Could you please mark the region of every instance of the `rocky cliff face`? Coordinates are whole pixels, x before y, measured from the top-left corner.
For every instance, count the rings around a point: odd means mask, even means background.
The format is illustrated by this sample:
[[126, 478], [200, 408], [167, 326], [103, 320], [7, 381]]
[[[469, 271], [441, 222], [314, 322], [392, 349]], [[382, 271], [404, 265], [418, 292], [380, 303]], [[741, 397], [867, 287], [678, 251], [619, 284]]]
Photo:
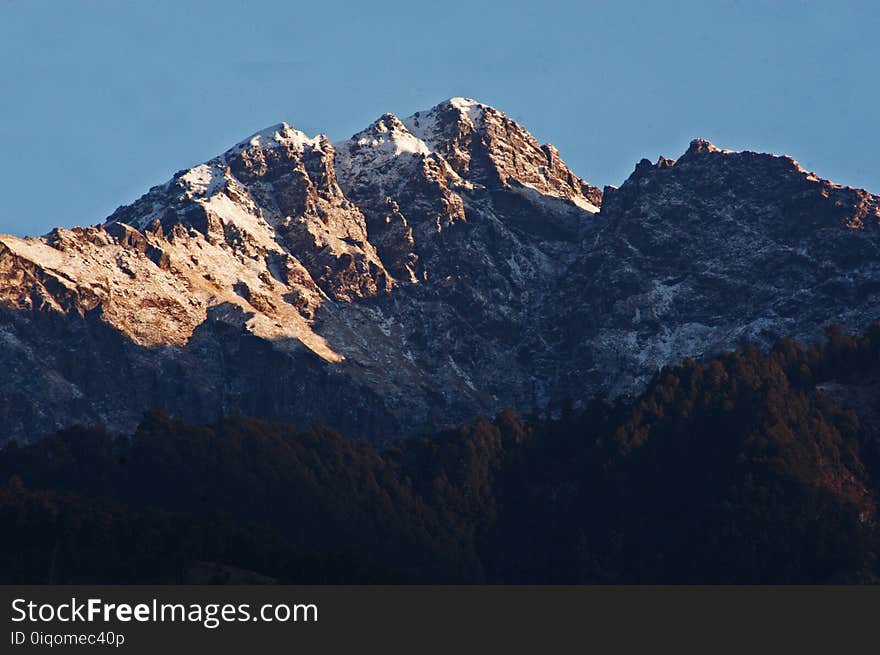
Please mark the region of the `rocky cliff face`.
[[562, 290], [548, 302], [563, 311], [546, 330], [554, 332], [559, 352], [578, 365], [563, 372], [557, 385], [573, 389], [587, 381], [589, 388], [606, 388], [610, 394], [637, 392], [658, 368], [686, 357], [700, 358], [748, 342], [766, 347], [783, 335], [811, 342], [821, 335], [821, 327], [837, 321], [847, 330], [860, 330], [880, 317], [880, 199], [863, 190], [833, 184], [804, 170], [791, 158], [756, 153], [722, 151], [706, 141], [694, 140], [680, 160], [641, 161], [620, 189], [605, 189], [602, 216], [595, 239], [566, 273]]
[[106, 424], [111, 430], [129, 430], [145, 410], [159, 408], [200, 422], [235, 413], [302, 423], [320, 419], [355, 435], [390, 439], [467, 420], [505, 405], [528, 411], [564, 400], [637, 391], [658, 367], [691, 356], [708, 355], [747, 340], [764, 344], [783, 334], [813, 339], [829, 321], [857, 330], [878, 317], [880, 213], [876, 196], [817, 179], [787, 157], [720, 151], [697, 140], [680, 160], [642, 161], [622, 187], [601, 192], [571, 173], [552, 146], [540, 146], [526, 130], [492, 107], [458, 97], [402, 120], [388, 113], [347, 141], [332, 144], [323, 136], [311, 138], [284, 123], [262, 131], [209, 162], [178, 173], [96, 227], [59, 229], [42, 238], [0, 238], [0, 437], [31, 439], [71, 422]]

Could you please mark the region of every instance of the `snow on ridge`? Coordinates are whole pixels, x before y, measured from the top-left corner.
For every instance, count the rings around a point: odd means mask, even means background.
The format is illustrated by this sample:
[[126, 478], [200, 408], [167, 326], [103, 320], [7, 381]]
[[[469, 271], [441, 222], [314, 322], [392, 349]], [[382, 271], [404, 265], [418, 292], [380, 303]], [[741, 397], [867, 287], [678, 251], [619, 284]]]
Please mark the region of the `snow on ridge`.
[[585, 198], [576, 194], [566, 195], [561, 195], [543, 190], [528, 182], [517, 179], [511, 188], [533, 203], [540, 204], [550, 211], [559, 211], [558, 204], [554, 209], [554, 204], [567, 202], [572, 204], [582, 210], [594, 214], [599, 213], [600, 209]]
[[386, 114], [365, 130], [354, 135], [348, 140], [337, 144], [341, 146], [349, 146], [353, 143], [360, 147], [370, 147], [376, 150], [377, 154], [385, 155], [385, 158], [397, 156], [405, 153], [427, 155], [433, 152], [426, 143], [411, 132], [402, 121], [390, 114]]

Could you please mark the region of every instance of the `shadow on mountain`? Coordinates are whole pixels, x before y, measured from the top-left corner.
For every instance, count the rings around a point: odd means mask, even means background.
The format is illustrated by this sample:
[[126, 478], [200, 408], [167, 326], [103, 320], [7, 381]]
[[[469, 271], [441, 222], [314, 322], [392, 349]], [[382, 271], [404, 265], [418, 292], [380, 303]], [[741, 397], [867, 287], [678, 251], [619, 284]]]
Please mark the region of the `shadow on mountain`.
[[134, 429], [145, 412], [156, 408], [195, 422], [213, 422], [231, 413], [305, 424], [319, 420], [356, 437], [368, 434], [399, 434], [398, 423], [375, 392], [361, 387], [293, 339], [275, 343], [255, 336], [243, 327], [248, 316], [238, 307], [227, 303], [211, 308], [205, 321], [197, 327], [186, 346], [143, 347], [101, 320], [98, 309], [83, 316], [45, 311], [0, 310], [1, 337], [0, 362], [4, 375], [0, 385], [1, 444], [7, 435], [26, 435], [34, 441], [66, 424], [105, 426], [114, 431]]

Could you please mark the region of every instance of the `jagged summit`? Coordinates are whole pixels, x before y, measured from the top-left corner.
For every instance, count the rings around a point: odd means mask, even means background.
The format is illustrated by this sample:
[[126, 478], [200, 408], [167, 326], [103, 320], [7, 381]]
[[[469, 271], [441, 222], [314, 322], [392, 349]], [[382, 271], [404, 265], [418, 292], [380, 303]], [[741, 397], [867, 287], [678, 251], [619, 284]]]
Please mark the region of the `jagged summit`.
[[[679, 167], [694, 167], [694, 170], [708, 170], [715, 166], [723, 166], [727, 168], [747, 168], [751, 170], [745, 174], [754, 174], [763, 169], [771, 179], [778, 174], [790, 175], [798, 179], [803, 179], [827, 189], [843, 188], [842, 185], [821, 178], [804, 168], [792, 156], [745, 150], [740, 151], [720, 148], [706, 139], [696, 138], [691, 141], [687, 149], [677, 160], [659, 156], [655, 163], [645, 157], [638, 162], [630, 179], [624, 182], [635, 181], [654, 171]], [[607, 186], [613, 193], [619, 187]]]
[[682, 157], [692, 156], [707, 153], [722, 151], [714, 145], [714, 144], [707, 140], [699, 138], [695, 138], [690, 143], [688, 148]]
[[433, 150], [442, 152], [450, 147], [460, 131], [475, 131], [483, 127], [483, 119], [486, 112], [490, 111], [500, 114], [497, 110], [489, 106], [470, 99], [455, 97], [440, 103], [427, 110], [417, 112], [403, 120], [411, 132], [430, 145]]
[[317, 145], [321, 138], [320, 136], [310, 138], [304, 133], [294, 128], [285, 121], [256, 132], [246, 139], [238, 143], [223, 155], [236, 154], [241, 151], [252, 147], [274, 148], [284, 146], [293, 147], [312, 146]]
[[[493, 107], [465, 98], [451, 98], [424, 112], [418, 112], [402, 120], [388, 112], [349, 139], [331, 144], [325, 135], [309, 136], [284, 122], [260, 130], [208, 162], [179, 172], [165, 184], [155, 187], [133, 205], [121, 207], [107, 219], [107, 223], [123, 222], [144, 231], [158, 219], [165, 230], [177, 222], [190, 226], [180, 211], [169, 212], [169, 206], [188, 200], [210, 201], [213, 196], [224, 195], [247, 200], [250, 193], [245, 189], [254, 171], [273, 177], [272, 163], [296, 159], [325, 161], [323, 174], [332, 187], [338, 176], [351, 183], [378, 185], [380, 195], [394, 198], [395, 189], [385, 187], [405, 185], [404, 169], [426, 159], [423, 175], [443, 186], [497, 188], [526, 187], [545, 195], [568, 201], [583, 211], [596, 212], [601, 202], [601, 192], [574, 175], [561, 160], [558, 150], [550, 145], [540, 146], [526, 130]], [[163, 202], [162, 194], [173, 198]]]
[[601, 204], [601, 191], [585, 182], [572, 173], [560, 158], [558, 150], [549, 144], [540, 145], [527, 130], [495, 108], [471, 99], [456, 97], [441, 103], [426, 111], [417, 112], [403, 121], [412, 134], [423, 141], [435, 152], [441, 155], [461, 177], [473, 183], [488, 186], [522, 186], [533, 189], [541, 193], [566, 200], [587, 211], [596, 212]]
[[680, 159], [643, 160], [622, 186], [601, 192], [569, 170], [554, 146], [539, 144], [525, 128], [488, 104], [454, 97], [404, 120], [387, 113], [350, 138], [332, 144], [325, 135], [308, 136], [284, 122], [261, 130], [206, 163], [184, 169], [94, 227], [58, 229], [40, 238], [0, 238], [0, 436], [30, 437], [75, 421], [129, 431], [146, 410], [157, 408], [201, 422], [236, 413], [305, 424], [318, 419], [357, 435], [387, 438], [459, 423], [506, 406], [529, 411], [564, 401], [639, 391], [658, 367], [750, 342], [765, 345], [781, 335], [812, 339], [832, 320], [860, 330], [880, 314], [880, 201], [870, 193], [820, 180], [789, 157], [722, 150], [696, 139]]
[[427, 144], [412, 133], [401, 120], [391, 113], [386, 113], [366, 128], [346, 140], [335, 143], [337, 173], [347, 177], [365, 177], [364, 182], [384, 185], [389, 181], [384, 173], [391, 173], [395, 184], [407, 182], [400, 174], [399, 168], [430, 157], [434, 154]]
[[426, 143], [412, 134], [401, 120], [391, 113], [386, 113], [367, 128], [351, 137], [351, 141], [356, 142], [360, 146], [369, 146], [375, 148], [379, 148], [384, 152], [395, 155], [407, 153], [427, 155], [432, 152]]

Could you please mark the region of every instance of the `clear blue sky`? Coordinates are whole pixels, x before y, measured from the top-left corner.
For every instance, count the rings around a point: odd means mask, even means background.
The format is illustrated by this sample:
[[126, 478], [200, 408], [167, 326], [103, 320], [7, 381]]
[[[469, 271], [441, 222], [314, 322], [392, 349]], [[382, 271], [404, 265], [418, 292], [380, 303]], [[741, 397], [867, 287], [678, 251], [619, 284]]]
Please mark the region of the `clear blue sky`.
[[722, 147], [790, 153], [809, 169], [834, 180], [880, 192], [880, 9], [876, 2], [711, 2], [458, 1], [306, 2], [252, 0], [248, 2], [0, 0], [0, 232], [40, 234], [57, 225], [93, 224], [183, 167], [206, 160], [257, 129], [284, 120], [310, 134], [325, 132], [333, 139], [345, 138], [388, 110], [404, 116], [454, 95], [473, 97], [502, 109], [544, 141], [554, 143], [574, 170], [594, 184], [621, 183], [641, 157], [680, 156], [693, 136], [706, 137]]

